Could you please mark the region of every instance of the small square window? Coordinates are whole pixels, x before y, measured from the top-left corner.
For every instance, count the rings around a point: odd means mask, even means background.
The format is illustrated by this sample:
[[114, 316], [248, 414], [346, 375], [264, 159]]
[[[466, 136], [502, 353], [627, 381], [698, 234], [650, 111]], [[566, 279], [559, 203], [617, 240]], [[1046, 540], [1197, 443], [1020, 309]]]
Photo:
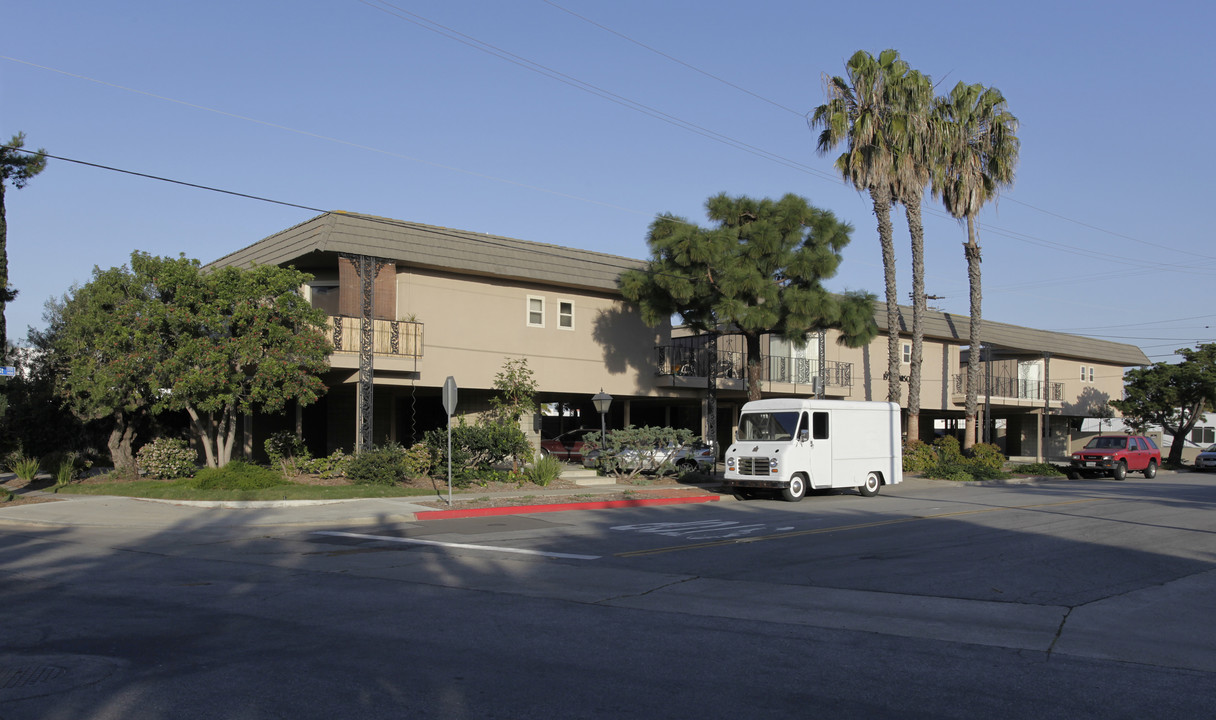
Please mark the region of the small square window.
[[535, 296], [528, 296], [527, 301], [527, 325], [531, 327], [544, 327], [544, 298]]
[[560, 300], [558, 310], [558, 329], [574, 330], [574, 301]]

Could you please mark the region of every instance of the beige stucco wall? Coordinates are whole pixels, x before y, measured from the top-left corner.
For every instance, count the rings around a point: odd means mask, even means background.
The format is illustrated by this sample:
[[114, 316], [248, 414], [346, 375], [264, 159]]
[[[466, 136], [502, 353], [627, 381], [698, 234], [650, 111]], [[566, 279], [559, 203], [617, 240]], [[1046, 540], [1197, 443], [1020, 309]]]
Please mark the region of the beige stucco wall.
[[[826, 360], [853, 363], [854, 382], [847, 400], [886, 401], [888, 383], [884, 376], [887, 371], [887, 336], [881, 335], [861, 348], [849, 348], [836, 343], [837, 333], [829, 331], [826, 349]], [[951, 402], [952, 377], [959, 373], [959, 347], [926, 337], [922, 348], [921, 406], [922, 410], [956, 409]], [[906, 406], [908, 395], [908, 381], [901, 382], [901, 404]], [[900, 363], [900, 376], [907, 377], [910, 373], [910, 363]], [[901, 351], [903, 343], [911, 344], [911, 338], [900, 338]]]
[[[1089, 417], [1100, 416], [1100, 410], [1108, 401], [1122, 399], [1124, 383], [1124, 368], [1120, 366], [1107, 365], [1086, 361], [1053, 358], [1051, 362], [1051, 380], [1064, 382], [1064, 415]], [[1086, 367], [1086, 380], [1081, 380], [1081, 367]], [[1089, 380], [1089, 371], [1092, 367], [1093, 381]]]
[[[526, 358], [542, 392], [594, 393], [602, 389], [613, 395], [656, 395], [654, 347], [670, 338], [670, 325], [648, 328], [635, 310], [618, 297], [562, 288], [514, 283], [499, 280], [401, 268], [397, 280], [397, 319], [414, 319], [424, 324], [424, 356], [418, 363], [419, 379], [422, 385], [440, 386], [449, 374], [462, 387], [489, 388], [506, 359]], [[544, 327], [528, 326], [529, 297], [544, 299]], [[558, 327], [559, 302], [573, 303], [573, 329]]]

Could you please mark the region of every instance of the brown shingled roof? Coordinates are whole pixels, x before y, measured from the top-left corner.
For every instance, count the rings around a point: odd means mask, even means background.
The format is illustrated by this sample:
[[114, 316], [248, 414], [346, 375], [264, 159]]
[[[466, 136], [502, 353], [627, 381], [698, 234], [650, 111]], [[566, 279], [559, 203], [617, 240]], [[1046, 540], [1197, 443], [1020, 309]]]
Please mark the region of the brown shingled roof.
[[617, 292], [616, 278], [626, 269], [643, 269], [647, 263], [634, 259], [566, 247], [345, 212], [329, 212], [275, 234], [213, 262], [212, 266], [291, 263], [303, 268], [308, 265], [307, 256], [316, 253], [326, 254], [347, 253], [370, 255], [417, 267], [462, 271], [474, 274]]
[[[646, 262], [630, 258], [529, 241], [340, 211], [325, 213], [214, 261], [210, 266], [246, 266], [250, 264], [292, 264], [302, 269], [327, 264], [326, 256], [342, 253], [364, 254], [394, 260], [409, 266], [446, 270], [562, 286], [618, 292], [617, 279], [624, 270], [646, 268]], [[984, 341], [1005, 349], [1027, 352], [1049, 351], [1060, 357], [1071, 357], [1126, 366], [1151, 364], [1141, 349], [1136, 346], [984, 320]], [[925, 318], [926, 338], [966, 345], [969, 334], [969, 317], [929, 311]], [[901, 335], [908, 335], [911, 322], [911, 308], [901, 305]], [[885, 305], [875, 303], [875, 317], [881, 331], [886, 329]]]

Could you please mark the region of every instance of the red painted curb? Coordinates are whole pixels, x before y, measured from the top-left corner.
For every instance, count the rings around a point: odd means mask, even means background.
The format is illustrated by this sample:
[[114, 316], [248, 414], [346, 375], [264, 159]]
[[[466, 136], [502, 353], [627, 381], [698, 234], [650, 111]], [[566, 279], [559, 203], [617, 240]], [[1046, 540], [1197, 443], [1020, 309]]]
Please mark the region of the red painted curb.
[[416, 520], [454, 519], [484, 516], [552, 512], [572, 510], [589, 510], [660, 505], [717, 502], [720, 498], [714, 494], [705, 496], [641, 499], [535, 505], [527, 505], [457, 510], [441, 510], [416, 513]]

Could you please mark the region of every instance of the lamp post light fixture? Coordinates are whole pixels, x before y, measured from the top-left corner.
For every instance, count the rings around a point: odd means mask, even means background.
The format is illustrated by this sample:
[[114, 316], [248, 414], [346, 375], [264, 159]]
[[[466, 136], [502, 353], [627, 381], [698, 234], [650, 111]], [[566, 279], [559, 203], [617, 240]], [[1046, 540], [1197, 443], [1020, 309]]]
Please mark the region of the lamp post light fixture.
[[612, 396], [604, 392], [602, 388], [600, 392], [591, 398], [596, 411], [601, 415], [601, 458], [606, 448], [606, 415], [613, 399]]

